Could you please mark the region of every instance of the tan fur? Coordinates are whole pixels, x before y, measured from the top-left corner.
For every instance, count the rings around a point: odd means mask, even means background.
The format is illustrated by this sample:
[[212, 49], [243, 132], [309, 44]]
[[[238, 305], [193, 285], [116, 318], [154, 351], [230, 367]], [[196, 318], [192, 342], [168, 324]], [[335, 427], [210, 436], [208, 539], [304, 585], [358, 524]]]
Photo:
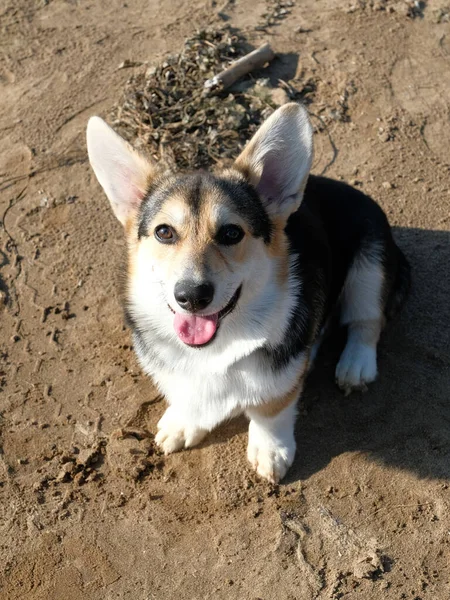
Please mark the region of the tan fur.
[[126, 221], [124, 225], [125, 233], [127, 240], [131, 243], [133, 239], [136, 235], [136, 215], [132, 214]]
[[287, 282], [289, 271], [288, 250], [288, 241], [284, 230], [286, 225], [285, 219], [272, 219], [273, 229], [272, 240], [268, 248], [269, 253], [273, 258], [277, 260], [277, 264], [278, 268], [277, 273], [277, 281], [280, 286], [284, 286]]
[[138, 244], [137, 233], [137, 213], [133, 211], [124, 224], [125, 235], [127, 244], [128, 251], [127, 256], [127, 262], [128, 282], [135, 274], [136, 261], [135, 257], [137, 249]]

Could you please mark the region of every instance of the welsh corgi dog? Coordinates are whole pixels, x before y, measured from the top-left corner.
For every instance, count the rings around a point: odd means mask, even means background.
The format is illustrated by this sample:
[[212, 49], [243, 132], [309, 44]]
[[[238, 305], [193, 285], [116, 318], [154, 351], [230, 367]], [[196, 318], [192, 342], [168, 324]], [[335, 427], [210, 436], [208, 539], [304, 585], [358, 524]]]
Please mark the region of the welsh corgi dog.
[[395, 314], [406, 296], [411, 279], [407, 260], [395, 243], [386, 216], [374, 200], [346, 184], [310, 174], [313, 152], [313, 132], [306, 109], [295, 102], [280, 107], [265, 121], [230, 168], [214, 174], [202, 171], [184, 174], [169, 172], [135, 150], [98, 117], [90, 118], [87, 130], [87, 144], [91, 166], [125, 232], [128, 251], [125, 302], [125, 313], [140, 364], [166, 398], [168, 406], [157, 426], [156, 443], [167, 454], [197, 445], [220, 423], [243, 413], [249, 418], [248, 460], [260, 476], [274, 483], [283, 478], [294, 460], [296, 445], [294, 434], [297, 403], [330, 317], [336, 314], [347, 331], [346, 344], [336, 368], [336, 383], [345, 393], [363, 389], [377, 377], [377, 344], [386, 320]]

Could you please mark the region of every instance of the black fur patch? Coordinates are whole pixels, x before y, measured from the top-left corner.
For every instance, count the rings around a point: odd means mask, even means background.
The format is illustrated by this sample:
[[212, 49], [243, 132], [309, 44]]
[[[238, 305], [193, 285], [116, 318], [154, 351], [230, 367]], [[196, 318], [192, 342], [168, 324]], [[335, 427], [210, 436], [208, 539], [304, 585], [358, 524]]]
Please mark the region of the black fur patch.
[[138, 240], [150, 234], [148, 231], [150, 224], [161, 209], [167, 199], [173, 194], [176, 183], [174, 184], [173, 179], [165, 178], [160, 178], [153, 182], [148, 189], [144, 199], [141, 203], [138, 218]]
[[380, 248], [381, 255], [373, 258], [380, 261], [384, 274], [385, 285], [383, 301], [383, 309], [388, 318], [394, 307], [401, 304], [409, 287], [409, 267], [405, 257], [394, 242], [388, 221], [382, 209], [372, 198], [341, 182], [311, 175], [307, 184], [302, 205], [288, 220], [286, 231], [290, 246], [290, 253], [298, 256], [297, 276], [300, 283], [295, 309], [289, 323], [286, 339], [276, 347], [266, 346], [265, 351], [275, 369], [283, 368], [293, 358], [312, 345], [317, 335], [337, 302], [354, 259], [358, 254], [370, 253], [372, 247]]
[[298, 284], [295, 307], [290, 318], [285, 339], [278, 346], [266, 345], [264, 351], [273, 369], [278, 370], [284, 368], [291, 360], [313, 344], [331, 308], [329, 301], [330, 296], [332, 272], [331, 253], [327, 237], [320, 221], [309, 209], [305, 202], [297, 212], [292, 215], [288, 221], [286, 232], [289, 242], [289, 255], [298, 257], [296, 263], [295, 274]]
[[252, 233], [256, 237], [261, 237], [266, 244], [270, 243], [272, 232], [272, 226], [270, 220], [257, 192], [254, 187], [244, 181], [235, 181], [224, 178], [214, 178], [214, 184], [218, 186], [223, 195], [229, 201], [234, 212], [240, 215], [248, 224]]

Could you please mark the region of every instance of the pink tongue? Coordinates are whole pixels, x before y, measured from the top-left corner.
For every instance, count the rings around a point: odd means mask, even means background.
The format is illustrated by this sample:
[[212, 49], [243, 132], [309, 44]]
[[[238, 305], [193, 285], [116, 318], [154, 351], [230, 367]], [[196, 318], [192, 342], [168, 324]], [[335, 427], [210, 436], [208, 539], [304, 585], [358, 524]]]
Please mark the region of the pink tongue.
[[189, 345], [203, 345], [210, 341], [216, 332], [218, 323], [218, 313], [208, 316], [188, 315], [176, 313], [174, 321], [174, 328], [180, 340]]

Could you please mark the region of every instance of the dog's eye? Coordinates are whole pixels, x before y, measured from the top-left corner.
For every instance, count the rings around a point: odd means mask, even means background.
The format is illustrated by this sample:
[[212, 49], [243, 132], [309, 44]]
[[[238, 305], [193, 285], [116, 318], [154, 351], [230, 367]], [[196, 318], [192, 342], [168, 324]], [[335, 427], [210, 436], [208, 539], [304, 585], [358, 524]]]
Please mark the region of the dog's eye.
[[174, 243], [176, 240], [176, 234], [174, 230], [169, 226], [164, 224], [156, 227], [154, 232], [156, 239], [162, 243]]
[[221, 227], [218, 232], [216, 238], [217, 242], [223, 245], [234, 245], [238, 243], [242, 240], [244, 236], [244, 232], [242, 228], [237, 225], [230, 224]]

